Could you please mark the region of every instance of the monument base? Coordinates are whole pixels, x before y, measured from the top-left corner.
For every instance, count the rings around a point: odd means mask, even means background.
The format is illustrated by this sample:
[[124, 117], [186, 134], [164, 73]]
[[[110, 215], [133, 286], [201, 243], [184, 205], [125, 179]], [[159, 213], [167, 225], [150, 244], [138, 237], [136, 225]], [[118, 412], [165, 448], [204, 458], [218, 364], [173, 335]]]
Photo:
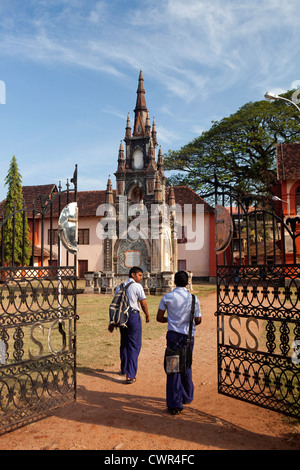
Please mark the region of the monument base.
[[[155, 273], [143, 272], [143, 279], [142, 283], [146, 296], [151, 295], [163, 295], [168, 292], [172, 291], [175, 286], [174, 281], [174, 272], [165, 271], [167, 272]], [[99, 279], [99, 282], [101, 282], [101, 294], [113, 294], [117, 286], [124, 282], [128, 279], [128, 275], [124, 274], [115, 274], [111, 272], [104, 272]], [[192, 291], [192, 273], [188, 271], [189, 278], [189, 282], [187, 288], [190, 291]]]

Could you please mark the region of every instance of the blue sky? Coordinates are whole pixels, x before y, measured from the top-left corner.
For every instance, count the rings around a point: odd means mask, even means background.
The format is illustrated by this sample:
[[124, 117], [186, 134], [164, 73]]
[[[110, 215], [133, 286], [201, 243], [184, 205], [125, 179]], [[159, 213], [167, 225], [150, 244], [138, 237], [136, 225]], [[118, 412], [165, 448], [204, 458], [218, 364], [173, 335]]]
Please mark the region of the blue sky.
[[5, 198], [7, 189], [4, 182], [12, 155], [16, 155], [24, 185], [56, 183], [72, 176], [75, 163], [79, 166], [79, 190], [105, 189], [108, 177], [116, 171], [119, 145], [125, 134], [126, 118], [129, 111], [132, 122], [136, 98], [139, 70], [143, 70], [146, 100], [151, 122], [155, 116], [159, 143], [164, 153], [171, 149], [178, 149], [210, 127], [212, 120], [218, 120], [233, 113], [246, 102], [262, 100], [265, 91], [282, 92], [300, 84], [299, 55], [299, 33], [300, 29], [299, 0], [222, 0], [24, 0], [0, 0], [0, 98], [0, 199]]

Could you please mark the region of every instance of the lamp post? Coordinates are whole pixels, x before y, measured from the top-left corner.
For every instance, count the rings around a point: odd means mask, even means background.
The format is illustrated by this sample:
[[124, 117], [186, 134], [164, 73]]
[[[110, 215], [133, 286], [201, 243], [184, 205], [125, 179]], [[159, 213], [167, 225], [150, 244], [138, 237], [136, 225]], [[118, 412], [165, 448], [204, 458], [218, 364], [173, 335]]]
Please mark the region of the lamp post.
[[294, 101], [288, 99], [270, 92], [266, 92], [264, 96], [265, 98], [266, 99], [271, 101], [272, 100], [280, 100], [280, 99], [288, 102], [292, 104], [296, 107], [299, 112], [300, 110], [300, 109]]

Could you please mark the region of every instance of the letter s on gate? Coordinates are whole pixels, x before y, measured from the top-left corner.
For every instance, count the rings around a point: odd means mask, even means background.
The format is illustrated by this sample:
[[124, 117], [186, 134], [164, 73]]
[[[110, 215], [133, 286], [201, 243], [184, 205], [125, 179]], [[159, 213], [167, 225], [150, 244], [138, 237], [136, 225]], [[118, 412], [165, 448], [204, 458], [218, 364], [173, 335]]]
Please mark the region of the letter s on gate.
[[229, 339], [229, 343], [231, 347], [235, 348], [239, 348], [241, 343], [241, 337], [239, 333], [232, 325], [232, 321], [235, 319], [237, 319], [239, 323], [239, 325], [241, 324], [240, 319], [237, 315], [231, 315], [229, 319], [229, 325], [232, 331], [236, 334], [238, 338], [238, 342], [236, 344], [232, 342], [230, 338]]
[[258, 348], [258, 340], [255, 334], [250, 330], [249, 325], [252, 321], [253, 322], [256, 324], [257, 328], [259, 328], [259, 324], [257, 319], [255, 318], [248, 318], [246, 322], [246, 327], [247, 331], [252, 338], [253, 338], [255, 342], [255, 346], [251, 348], [249, 345], [247, 339], [246, 342], [246, 346], [248, 351], [252, 352], [256, 352]]
[[31, 360], [36, 360], [40, 358], [42, 356], [43, 352], [43, 347], [42, 343], [35, 338], [34, 339], [33, 332], [36, 327], [39, 327], [41, 330], [43, 335], [44, 333], [44, 328], [42, 324], [43, 323], [38, 322], [32, 326], [30, 332], [30, 338], [38, 347], [39, 345], [39, 352], [37, 355], [33, 355], [29, 348], [29, 356]]

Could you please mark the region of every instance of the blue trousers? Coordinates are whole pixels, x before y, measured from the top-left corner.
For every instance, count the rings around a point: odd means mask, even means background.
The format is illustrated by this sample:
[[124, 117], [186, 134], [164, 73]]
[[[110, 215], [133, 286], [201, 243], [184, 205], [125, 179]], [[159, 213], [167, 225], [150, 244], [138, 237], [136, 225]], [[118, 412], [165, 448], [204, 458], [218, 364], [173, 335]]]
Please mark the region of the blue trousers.
[[[167, 408], [176, 408], [183, 409], [183, 404], [192, 403], [194, 396], [194, 385], [192, 379], [192, 367], [182, 374], [180, 373], [175, 373], [167, 376], [166, 394]], [[167, 347], [168, 347], [174, 350], [180, 349], [185, 344], [187, 339], [187, 335], [186, 335], [172, 331], [167, 331]], [[194, 344], [194, 338], [192, 338], [192, 349]]]
[[131, 310], [127, 324], [127, 328], [120, 328], [121, 339], [120, 342], [120, 349], [121, 371], [122, 374], [126, 374], [127, 378], [131, 378], [133, 379], [136, 377], [138, 364], [138, 357], [141, 349], [142, 339], [142, 327], [141, 318], [139, 312]]

